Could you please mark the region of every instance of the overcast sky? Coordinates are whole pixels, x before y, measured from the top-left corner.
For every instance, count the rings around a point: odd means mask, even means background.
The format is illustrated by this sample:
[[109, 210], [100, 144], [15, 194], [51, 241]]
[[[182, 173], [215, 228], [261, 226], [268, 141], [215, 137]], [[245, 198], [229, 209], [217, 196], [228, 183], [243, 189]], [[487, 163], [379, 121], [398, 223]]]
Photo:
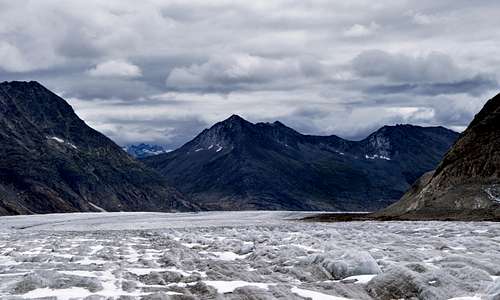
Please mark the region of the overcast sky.
[[409, 123], [423, 125], [440, 125], [461, 131], [488, 99], [500, 91], [498, 80], [500, 73], [500, 1], [442, 0], [438, 1], [370, 0], [335, 1], [331, 0], [256, 0], [248, 1], [190, 0], [170, 1], [148, 0], [35, 0], [0, 0], [0, 80], [37, 80], [70, 102], [82, 119], [120, 144], [151, 142], [174, 148], [187, 141], [203, 129], [233, 114], [238, 114], [253, 122], [279, 120], [303, 133], [324, 135], [333, 134], [358, 140], [384, 124]]

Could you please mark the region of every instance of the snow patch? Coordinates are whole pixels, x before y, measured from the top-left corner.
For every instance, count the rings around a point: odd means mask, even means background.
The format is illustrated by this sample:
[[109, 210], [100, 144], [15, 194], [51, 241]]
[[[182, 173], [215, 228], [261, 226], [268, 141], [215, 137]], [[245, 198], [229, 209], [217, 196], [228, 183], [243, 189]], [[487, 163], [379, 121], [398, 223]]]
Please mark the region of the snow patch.
[[106, 210], [102, 208], [91, 202], [88, 202], [90, 206], [91, 206], [95, 209], [101, 212], [107, 212]]
[[30, 273], [31, 272], [17, 272], [15, 273], [6, 273], [0, 274], [0, 277], [10, 277], [19, 276], [23, 276]]
[[[117, 279], [112, 273], [111, 271], [102, 271], [100, 277], [103, 290], [93, 293], [84, 288], [78, 287], [74, 287], [62, 289], [38, 288], [22, 295], [25, 298], [35, 298], [54, 297], [59, 300], [66, 300], [78, 298], [79, 299], [94, 295], [100, 295], [100, 296], [117, 298], [123, 296], [139, 297], [140, 296], [148, 295], [151, 293], [137, 292], [126, 292], [116, 285]], [[74, 271], [77, 272], [84, 272], [82, 271]]]
[[91, 259], [87, 257], [83, 257], [85, 258], [79, 261], [75, 262], [76, 264], [85, 265], [90, 265], [94, 264], [99, 265], [103, 265], [107, 263], [107, 261], [99, 259]]
[[[214, 149], [216, 146], [215, 152], [218, 152], [222, 150], [223, 148], [223, 147], [219, 145], [221, 144], [211, 144], [206, 148], [203, 147], [195, 149], [194, 152], [205, 151], [205, 150], [208, 151]], [[189, 155], [189, 152], [188, 153]]]
[[355, 281], [354, 283], [361, 284], [366, 284], [378, 274], [367, 274], [365, 275], [360, 275], [350, 276], [345, 278], [341, 280], [342, 282]]
[[239, 259], [244, 259], [249, 256], [249, 254], [241, 255], [237, 254], [233, 252], [228, 251], [220, 252], [211, 252], [201, 251], [200, 254], [207, 254], [215, 256], [218, 260], [231, 261], [233, 261]]
[[96, 245], [94, 246], [90, 246], [91, 250], [89, 254], [89, 256], [93, 256], [94, 255], [98, 252], [104, 248], [104, 246], [100, 245]]
[[322, 293], [304, 289], [301, 289], [297, 287], [294, 287], [290, 290], [294, 293], [302, 297], [309, 298], [313, 300], [350, 300], [350, 299], [342, 297], [333, 296]]
[[0, 266], [11, 266], [20, 264], [21, 263], [17, 262], [10, 257], [8, 256], [0, 256]]
[[73, 299], [76, 297], [81, 297], [83, 298], [92, 295], [92, 293], [86, 289], [79, 287], [70, 287], [72, 288], [61, 289], [39, 288], [31, 291], [22, 295], [26, 299], [33, 299], [49, 297], [55, 297], [59, 300], [68, 300]]
[[296, 246], [294, 247], [300, 248], [308, 252], [322, 252], [322, 250], [316, 249], [305, 245], [297, 244], [291, 243], [293, 244], [289, 244], [292, 246]]
[[76, 271], [59, 271], [57, 272], [63, 274], [67, 275], [85, 277], [98, 277], [94, 272], [90, 271], [74, 270]]
[[70, 142], [65, 141], [64, 139], [54, 136], [47, 136], [46, 138], [50, 140], [53, 140], [59, 143], [64, 144], [71, 147], [75, 149], [78, 149], [75, 145]]
[[188, 248], [197, 248], [195, 247], [205, 248], [209, 246], [205, 245], [204, 245], [200, 243], [180, 243], [184, 246]]
[[206, 284], [215, 288], [218, 292], [219, 293], [223, 294], [227, 293], [231, 293], [236, 289], [241, 287], [250, 286], [251, 286], [263, 289], [268, 290], [269, 286], [273, 285], [277, 285], [276, 284], [268, 283], [263, 283], [249, 282], [237, 280], [238, 281], [202, 281]]
[[47, 138], [53, 140], [54, 140], [59, 143], [65, 143], [65, 140], [62, 139], [58, 137], [54, 136], [50, 137]]
[[365, 158], [368, 159], [373, 159], [371, 160], [378, 159], [389, 160], [389, 161], [392, 159], [386, 156], [376, 154], [374, 155], [370, 155], [372, 156], [365, 154]]

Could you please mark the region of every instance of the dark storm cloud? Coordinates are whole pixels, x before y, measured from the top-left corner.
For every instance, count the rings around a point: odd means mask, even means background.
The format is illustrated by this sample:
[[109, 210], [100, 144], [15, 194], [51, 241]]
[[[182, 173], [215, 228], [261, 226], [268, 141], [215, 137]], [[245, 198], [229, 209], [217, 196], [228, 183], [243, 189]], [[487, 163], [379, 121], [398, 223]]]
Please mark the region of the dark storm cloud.
[[202, 129], [236, 112], [254, 122], [279, 120], [303, 132], [313, 134], [335, 134], [358, 139], [381, 125], [408, 122], [426, 125], [441, 125], [460, 128], [466, 125], [483, 104], [498, 88], [498, 60], [500, 33], [492, 29], [500, 26], [498, 1], [430, 0], [411, 1], [372, 0], [332, 1], [313, 0], [243, 1], [113, 0], [65, 1], [61, 0], [15, 1], [0, 0], [0, 80], [38, 80], [69, 100], [83, 119], [121, 144], [143, 141], [161, 143], [173, 148], [191, 138]]
[[417, 57], [408, 56], [403, 54], [392, 54], [379, 50], [371, 50], [363, 52], [356, 57], [352, 63], [354, 71], [361, 76], [366, 77], [372, 76], [375, 77], [384, 77], [390, 81], [399, 82], [428, 82], [451, 81], [458, 79], [465, 76], [466, 71], [459, 68], [450, 57], [444, 54], [434, 52], [425, 56]]
[[368, 93], [380, 93], [384, 94], [395, 93], [406, 93], [431, 95], [466, 93], [475, 96], [479, 96], [485, 91], [499, 87], [497, 81], [493, 74], [478, 73], [477, 70], [473, 70], [462, 68], [456, 65], [452, 58], [445, 54], [433, 52], [425, 56], [413, 57], [401, 54], [392, 54], [378, 50], [371, 50], [360, 53], [351, 63], [355, 72], [363, 77], [380, 77], [385, 79], [383, 84], [372, 86], [365, 91]]
[[454, 82], [430, 83], [409, 83], [393, 85], [380, 85], [367, 88], [365, 93], [372, 94], [384, 94], [405, 93], [409, 93], [417, 95], [428, 95], [455, 94], [462, 93], [469, 94], [472, 96], [479, 96], [485, 91], [497, 88], [499, 87], [497, 80], [490, 76], [477, 75], [472, 78]]
[[73, 97], [90, 100], [98, 98], [99, 99], [119, 99], [131, 101], [136, 101], [144, 97], [159, 92], [159, 91], [147, 83], [139, 80], [132, 80], [117, 78], [82, 78], [77, 84], [63, 79], [52, 85], [58, 85], [57, 90], [63, 91], [63, 97]]
[[170, 73], [166, 82], [168, 88], [179, 91], [221, 92], [225, 93], [238, 90], [273, 89], [279, 90], [285, 88], [291, 89], [296, 88], [297, 83], [308, 81], [312, 79], [320, 80], [324, 74], [322, 65], [313, 58], [303, 57], [298, 57], [281, 59], [277, 59], [245, 54], [235, 54], [231, 55], [220, 55], [212, 57], [207, 61], [201, 64], [193, 64], [188, 67], [174, 68]]

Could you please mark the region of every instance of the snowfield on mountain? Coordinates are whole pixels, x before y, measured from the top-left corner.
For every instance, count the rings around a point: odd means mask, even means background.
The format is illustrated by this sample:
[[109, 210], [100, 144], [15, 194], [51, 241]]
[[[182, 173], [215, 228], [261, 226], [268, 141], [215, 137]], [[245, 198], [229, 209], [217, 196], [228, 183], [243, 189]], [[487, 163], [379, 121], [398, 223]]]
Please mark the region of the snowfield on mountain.
[[240, 299], [448, 299], [463, 297], [470, 299], [498, 299], [500, 295], [500, 224], [487, 222], [374, 222], [318, 223], [297, 221], [310, 213], [246, 211], [242, 212], [165, 213], [83, 213], [0, 217], [0, 299], [31, 299], [49, 297], [60, 299]]

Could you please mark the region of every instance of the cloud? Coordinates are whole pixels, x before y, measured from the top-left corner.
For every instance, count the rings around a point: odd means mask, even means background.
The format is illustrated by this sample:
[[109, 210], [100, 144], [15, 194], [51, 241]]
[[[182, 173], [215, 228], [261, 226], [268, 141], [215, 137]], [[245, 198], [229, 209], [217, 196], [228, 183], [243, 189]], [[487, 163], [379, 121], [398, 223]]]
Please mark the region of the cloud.
[[180, 90], [223, 91], [227, 91], [241, 89], [247, 89], [257, 85], [261, 86], [264, 85], [268, 86], [273, 83], [291, 80], [299, 80], [319, 75], [323, 72], [321, 64], [309, 58], [289, 58], [281, 59], [269, 58], [246, 54], [233, 54], [231, 55], [217, 55], [210, 58], [206, 62], [199, 64], [194, 64], [188, 67], [174, 68], [169, 75], [166, 82], [168, 88]]
[[410, 93], [418, 95], [430, 95], [451, 94], [466, 93], [475, 96], [479, 96], [487, 90], [491, 90], [500, 87], [496, 79], [490, 76], [480, 75], [476, 75], [473, 77], [451, 82], [433, 83], [411, 84], [377, 85], [367, 88], [366, 93], [373, 93], [390, 94], [395, 93]]
[[350, 28], [346, 29], [343, 33], [344, 36], [349, 37], [357, 38], [358, 37], [364, 37], [372, 35], [380, 26], [376, 23], [375, 22], [371, 22], [368, 26], [357, 24], [352, 25]]
[[408, 11], [405, 15], [411, 17], [412, 22], [418, 25], [429, 26], [429, 25], [440, 24], [444, 24], [453, 20], [453, 16], [447, 13], [439, 15], [432, 14], [428, 14], [420, 12]]
[[279, 120], [308, 134], [335, 134], [359, 139], [382, 125], [409, 122], [424, 125], [439, 125], [461, 128], [467, 124], [488, 98], [498, 91], [500, 32], [492, 29], [500, 26], [498, 1], [488, 0], [478, 2], [465, 0], [419, 1], [368, 0], [334, 1], [257, 0], [253, 1], [149, 0], [74, 0], [14, 1], [0, 0], [0, 80], [37, 80], [69, 100], [82, 118], [120, 143], [137, 141], [162, 142], [171, 149], [188, 140], [204, 128], [236, 112], [253, 121], [270, 121]]
[[373, 84], [366, 88], [366, 93], [378, 93], [382, 94], [401, 93], [406, 93], [428, 95], [432, 95], [466, 93], [477, 96], [481, 95], [485, 91], [497, 88], [498, 84], [495, 75], [460, 67], [447, 55], [435, 52], [420, 56], [410, 56], [403, 54], [394, 54], [379, 50], [369, 50], [361, 53], [352, 60], [352, 67], [355, 73], [359, 76], [372, 79]]
[[7, 71], [14, 72], [20, 72], [27, 71], [31, 70], [29, 63], [25, 61], [20, 52], [16, 47], [6, 42], [0, 42], [0, 68], [1, 68]]
[[394, 54], [379, 50], [369, 50], [361, 53], [352, 60], [352, 65], [355, 72], [361, 76], [370, 77], [384, 77], [389, 80], [399, 82], [434, 82], [438, 81], [445, 82], [462, 79], [467, 76], [467, 71], [458, 67], [449, 56], [442, 53], [432, 52], [426, 55], [418, 56], [410, 56], [403, 54]]
[[98, 64], [93, 68], [87, 71], [89, 75], [95, 77], [123, 77], [128, 78], [141, 77], [142, 73], [141, 69], [137, 66], [126, 61], [122, 60], [108, 60], [110, 61], [103, 62]]

